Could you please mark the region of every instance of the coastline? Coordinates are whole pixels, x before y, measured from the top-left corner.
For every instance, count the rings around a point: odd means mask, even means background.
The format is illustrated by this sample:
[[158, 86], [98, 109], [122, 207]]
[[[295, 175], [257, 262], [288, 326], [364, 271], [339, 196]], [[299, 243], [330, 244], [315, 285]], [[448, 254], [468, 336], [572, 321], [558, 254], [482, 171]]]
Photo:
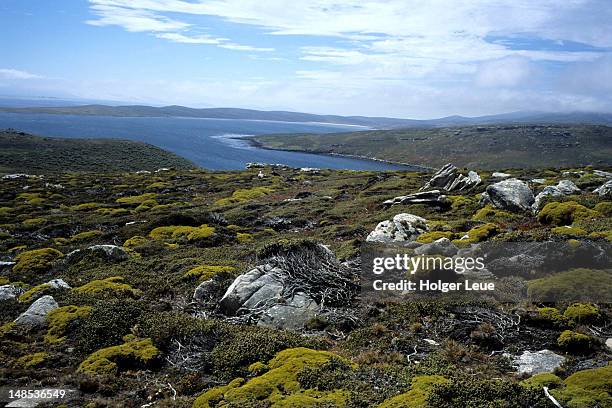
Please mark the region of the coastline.
[[326, 156], [373, 161], [383, 163], [408, 167], [418, 171], [430, 172], [436, 170], [436, 168], [415, 164], [394, 161], [358, 155], [346, 154], [332, 152], [297, 150], [289, 150], [273, 148], [266, 146], [256, 139], [257, 135], [252, 136], [248, 136], [236, 137], [236, 139], [240, 139], [245, 141], [253, 147], [258, 149], [276, 151], [293, 152], [309, 154], [326, 155]]

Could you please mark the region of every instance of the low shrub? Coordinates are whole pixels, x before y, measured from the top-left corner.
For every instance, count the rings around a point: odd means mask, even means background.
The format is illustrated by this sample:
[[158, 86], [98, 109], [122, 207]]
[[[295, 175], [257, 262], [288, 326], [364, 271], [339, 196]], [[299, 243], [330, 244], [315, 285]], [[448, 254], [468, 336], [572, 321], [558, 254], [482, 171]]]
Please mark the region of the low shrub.
[[528, 283], [528, 295], [532, 302], [553, 302], [573, 301], [580, 299], [608, 299], [612, 298], [612, 271], [606, 270], [599, 270], [579, 268], [554, 274], [550, 276], [533, 280]]
[[594, 344], [594, 340], [591, 336], [573, 331], [569, 330], [564, 330], [559, 336], [557, 340], [557, 344], [559, 347], [568, 351], [572, 351], [585, 352], [591, 349]]
[[225, 198], [217, 200], [215, 204], [220, 206], [238, 203], [244, 202], [260, 198], [273, 192], [274, 190], [268, 187], [256, 187], [249, 189], [239, 189], [234, 191], [230, 197]]
[[593, 209], [603, 215], [608, 217], [612, 216], [612, 201], [605, 201], [599, 203], [595, 205]]
[[133, 206], [137, 206], [147, 201], [156, 199], [157, 195], [156, 193], [143, 193], [145, 194], [134, 196], [121, 197], [115, 200], [119, 204], [125, 204]]
[[608, 364], [607, 366], [576, 372], [564, 380], [565, 387], [553, 390], [552, 393], [566, 408], [601, 407], [608, 407], [612, 406], [612, 390], [611, 386], [612, 382], [612, 365]]
[[79, 233], [71, 237], [71, 241], [74, 242], [86, 241], [93, 240], [93, 239], [101, 237], [103, 234], [103, 232], [98, 230], [93, 230], [91, 231], [87, 231]]
[[555, 234], [562, 235], [566, 236], [579, 237], [586, 235], [587, 233], [585, 230], [579, 227], [569, 226], [559, 226], [561, 227], [556, 227], [551, 229], [551, 232]]
[[387, 400], [382, 403], [378, 408], [416, 408], [425, 407], [427, 404], [427, 400], [432, 389], [436, 386], [451, 383], [448, 379], [438, 375], [429, 375], [425, 376], [418, 376], [412, 379], [410, 389], [408, 392], [398, 395]]
[[200, 281], [204, 281], [208, 280], [212, 278], [216, 275], [220, 273], [230, 273], [234, 272], [237, 268], [231, 266], [213, 265], [202, 265], [193, 268], [186, 272], [182, 277], [189, 280], [192, 279], [196, 279]]
[[575, 323], [582, 324], [591, 323], [596, 320], [597, 320], [600, 315], [600, 311], [598, 307], [594, 305], [586, 303], [574, 303], [568, 306], [564, 312], [563, 317], [568, 320]]
[[17, 364], [24, 368], [30, 368], [38, 366], [44, 363], [47, 358], [50, 355], [46, 352], [39, 352], [27, 355], [26, 355], [17, 359]]

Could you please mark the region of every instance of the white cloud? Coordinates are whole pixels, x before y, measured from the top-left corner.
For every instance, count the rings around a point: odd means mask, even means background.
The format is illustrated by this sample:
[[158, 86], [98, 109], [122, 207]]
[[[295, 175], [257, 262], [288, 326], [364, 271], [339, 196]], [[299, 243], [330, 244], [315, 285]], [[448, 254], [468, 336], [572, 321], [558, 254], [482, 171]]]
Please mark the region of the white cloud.
[[96, 26], [105, 26], [114, 25], [122, 27], [128, 31], [133, 32], [160, 32], [178, 30], [189, 27], [189, 24], [175, 20], [141, 9], [130, 8], [113, 6], [114, 5], [93, 4], [91, 8], [94, 14], [96, 14], [99, 18], [95, 20], [88, 20], [87, 23]]
[[5, 68], [0, 70], [0, 79], [17, 80], [37, 79], [41, 79], [44, 77], [25, 71], [13, 69]]

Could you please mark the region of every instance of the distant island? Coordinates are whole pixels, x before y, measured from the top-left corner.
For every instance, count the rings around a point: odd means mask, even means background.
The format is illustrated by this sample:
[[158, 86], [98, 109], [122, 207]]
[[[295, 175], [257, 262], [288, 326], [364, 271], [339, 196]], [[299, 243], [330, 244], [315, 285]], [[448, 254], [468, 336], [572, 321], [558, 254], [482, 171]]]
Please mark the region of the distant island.
[[36, 136], [12, 129], [0, 130], [0, 172], [42, 174], [72, 172], [116, 172], [146, 170], [154, 170], [165, 167], [185, 170], [197, 167], [188, 160], [150, 144], [141, 142], [113, 139], [67, 139]]
[[490, 125], [418, 129], [377, 130], [319, 135], [314, 134], [270, 135], [257, 136], [247, 139], [259, 147], [270, 149], [337, 155], [383, 160], [398, 163], [438, 167], [449, 161], [461, 166], [488, 169], [511, 168], [538, 168], [568, 166], [603, 165], [612, 165], [612, 127], [595, 125], [553, 125], [519, 124], [515, 125]]
[[366, 127], [380, 129], [413, 128], [425, 128], [474, 125], [535, 123], [548, 124], [589, 124], [612, 125], [612, 114], [592, 112], [570, 112], [558, 113], [536, 112], [519, 112], [473, 117], [451, 116], [435, 119], [422, 120], [380, 117], [325, 115], [285, 111], [265, 111], [235, 108], [204, 108], [200, 109], [174, 105], [161, 107], [138, 105], [115, 106], [96, 104], [88, 105], [56, 107], [0, 107], [0, 112], [17, 113], [35, 113], [73, 115], [108, 116], [125, 117], [176, 117], [245, 120], [261, 120], [291, 122], [312, 122], [361, 126]]

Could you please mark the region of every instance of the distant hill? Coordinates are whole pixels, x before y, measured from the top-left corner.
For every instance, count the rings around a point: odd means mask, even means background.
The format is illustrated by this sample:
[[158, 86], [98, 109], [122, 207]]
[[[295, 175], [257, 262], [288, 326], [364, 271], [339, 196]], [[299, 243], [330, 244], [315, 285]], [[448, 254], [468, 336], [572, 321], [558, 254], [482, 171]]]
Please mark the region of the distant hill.
[[318, 135], [310, 134], [257, 136], [251, 139], [263, 148], [317, 153], [351, 155], [426, 166], [437, 167], [449, 162], [462, 166], [486, 169], [564, 167], [591, 165], [612, 166], [612, 127], [592, 125], [484, 125], [478, 126], [451, 127], [430, 129], [407, 129], [366, 131]]
[[0, 130], [0, 173], [21, 173], [40, 174], [73, 171], [98, 172], [109, 172], [147, 170], [154, 170], [164, 167], [171, 167], [179, 169], [188, 169], [196, 167], [193, 163], [172, 153], [146, 143], [112, 139], [67, 139], [40, 137], [13, 130]]
[[130, 117], [178, 117], [201, 118], [267, 120], [293, 122], [317, 122], [356, 125], [380, 129], [407, 128], [425, 128], [451, 126], [486, 124], [536, 123], [545, 124], [565, 124], [574, 123], [612, 125], [612, 114], [580, 112], [565, 113], [527, 112], [517, 112], [504, 114], [475, 117], [452, 116], [443, 118], [426, 120], [402, 119], [398, 118], [353, 116], [325, 115], [283, 111], [263, 111], [247, 109], [229, 108], [203, 108], [199, 109], [180, 106], [155, 107], [142, 105], [115, 106], [94, 104], [90, 105], [55, 107], [0, 107], [0, 112], [61, 114]]

